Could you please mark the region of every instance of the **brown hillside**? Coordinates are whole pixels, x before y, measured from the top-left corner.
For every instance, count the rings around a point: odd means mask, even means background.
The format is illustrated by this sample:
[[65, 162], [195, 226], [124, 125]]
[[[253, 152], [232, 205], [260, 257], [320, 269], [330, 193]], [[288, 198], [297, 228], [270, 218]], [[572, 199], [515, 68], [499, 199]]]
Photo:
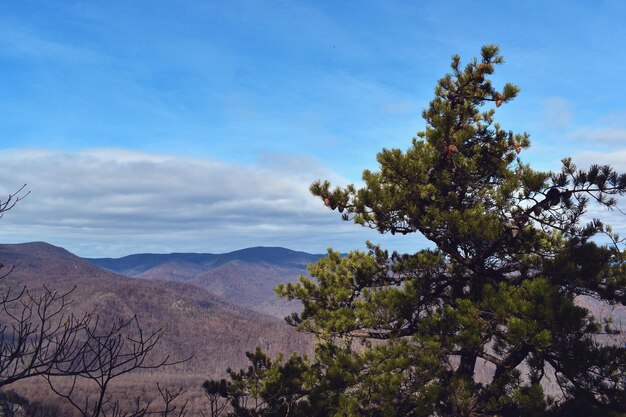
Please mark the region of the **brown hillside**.
[[299, 303], [279, 299], [273, 291], [277, 284], [296, 280], [300, 274], [308, 275], [307, 264], [316, 261], [322, 255], [314, 255], [278, 247], [257, 247], [221, 254], [182, 253], [162, 254], [137, 254], [119, 258], [87, 259], [92, 263], [123, 275], [145, 279], [189, 282], [202, 287], [236, 305], [281, 318], [299, 309]]
[[159, 265], [131, 276], [136, 278], [158, 280], [181, 281], [189, 281], [206, 271], [207, 267], [200, 265], [174, 261]]
[[307, 273], [303, 268], [285, 267], [269, 264], [255, 264], [234, 260], [195, 277], [191, 282], [228, 301], [242, 306], [279, 317], [284, 317], [293, 312], [299, 310], [299, 302], [292, 302], [278, 298], [274, 291], [276, 285], [289, 281], [295, 281], [300, 274]]
[[[2, 281], [2, 285], [17, 288], [25, 286], [31, 289], [40, 288], [44, 285], [51, 289], [66, 291], [76, 287], [72, 296], [74, 303], [69, 307], [76, 313], [95, 311], [105, 319], [137, 315], [142, 326], [147, 330], [167, 329], [157, 353], [175, 358], [183, 358], [193, 355], [191, 360], [181, 365], [160, 371], [170, 380], [182, 381], [191, 386], [200, 384], [207, 376], [222, 376], [227, 367], [239, 368], [246, 365], [244, 352], [260, 346], [274, 356], [280, 352], [305, 351], [310, 347], [308, 338], [296, 332], [281, 320], [228, 303], [206, 290], [189, 283], [132, 279], [103, 270], [61, 248], [43, 243], [30, 243], [15, 245], [0, 245], [0, 261], [5, 265], [3, 271], [11, 265], [17, 265], [12, 273]], [[146, 383], [153, 385], [159, 379], [157, 371]]]
[[245, 350], [253, 349], [258, 346], [268, 349], [270, 353], [301, 351], [307, 346], [307, 341], [280, 320], [228, 303], [206, 290], [187, 283], [167, 281], [153, 281], [132, 279], [103, 270], [61, 248], [43, 243], [29, 243], [16, 245], [0, 245], [0, 260], [7, 266], [16, 265], [15, 269], [5, 280], [5, 285], [34, 288], [44, 286], [61, 291], [76, 287], [73, 294], [75, 311], [95, 311], [106, 317], [137, 315], [144, 326], [154, 329], [168, 328], [162, 349], [185, 356], [193, 353], [196, 359], [188, 364], [190, 368], [205, 373], [222, 372], [226, 366], [239, 366], [245, 364], [241, 359]]

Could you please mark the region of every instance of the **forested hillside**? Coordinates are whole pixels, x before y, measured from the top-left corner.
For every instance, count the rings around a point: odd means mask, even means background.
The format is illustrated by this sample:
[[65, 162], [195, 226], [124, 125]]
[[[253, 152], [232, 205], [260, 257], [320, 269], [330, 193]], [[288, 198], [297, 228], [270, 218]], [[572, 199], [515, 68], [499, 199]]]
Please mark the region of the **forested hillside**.
[[[178, 365], [152, 370], [147, 374], [131, 375], [113, 388], [113, 392], [125, 392], [124, 384], [128, 385], [128, 393], [139, 389], [144, 392], [154, 391], [156, 383], [187, 387], [197, 394], [196, 403], [201, 404], [200, 384], [208, 376], [219, 376], [224, 374], [226, 367], [240, 367], [245, 365], [245, 352], [260, 347], [273, 353], [296, 351], [305, 353], [309, 348], [309, 338], [296, 332], [282, 320], [234, 305], [202, 288], [183, 282], [133, 279], [104, 270], [60, 248], [43, 242], [0, 246], [0, 258], [5, 266], [15, 265], [14, 269], [1, 283], [4, 288], [27, 288], [36, 292], [44, 286], [59, 292], [74, 289], [71, 295], [73, 302], [66, 309], [76, 314], [94, 311], [104, 323], [136, 315], [145, 333], [163, 328], [165, 333], [153, 353], [156, 358], [190, 359]], [[32, 400], [54, 398], [38, 380], [29, 379], [14, 386]]]

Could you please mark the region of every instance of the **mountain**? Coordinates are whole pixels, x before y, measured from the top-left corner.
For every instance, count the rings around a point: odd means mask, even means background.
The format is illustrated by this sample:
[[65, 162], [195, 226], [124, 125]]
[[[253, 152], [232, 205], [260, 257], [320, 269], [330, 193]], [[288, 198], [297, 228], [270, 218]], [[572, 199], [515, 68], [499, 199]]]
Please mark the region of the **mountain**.
[[192, 387], [198, 387], [206, 377], [223, 375], [227, 366], [237, 369], [247, 365], [245, 352], [260, 347], [274, 356], [281, 352], [305, 352], [310, 350], [310, 339], [306, 336], [296, 332], [282, 320], [232, 304], [204, 289], [187, 282], [136, 279], [120, 275], [103, 269], [61, 248], [44, 243], [35, 243], [0, 245], [0, 261], [5, 265], [0, 272], [5, 272], [14, 264], [14, 270], [0, 282], [0, 287], [16, 289], [27, 287], [32, 291], [45, 286], [51, 290], [68, 291], [75, 287], [72, 294], [73, 302], [69, 307], [75, 313], [94, 311], [106, 322], [120, 316], [131, 317], [136, 314], [145, 332], [164, 328], [166, 332], [159, 346], [158, 354], [180, 359], [194, 355], [191, 360], [181, 365], [157, 370], [144, 382], [153, 385], [156, 381], [171, 380]]
[[105, 269], [125, 275], [135, 276], [160, 266], [168, 264], [177, 264], [203, 268], [215, 268], [232, 261], [239, 261], [247, 263], [263, 263], [288, 267], [301, 267], [320, 258], [324, 255], [315, 255], [304, 252], [292, 250], [280, 247], [253, 247], [222, 254], [200, 253], [143, 254], [135, 254], [117, 258], [83, 258], [88, 261]]
[[[190, 408], [198, 410], [206, 405], [198, 388], [204, 379], [222, 375], [227, 367], [237, 369], [247, 365], [244, 352], [259, 346], [274, 356], [281, 352], [311, 352], [311, 341], [307, 336], [296, 332], [281, 320], [258, 312], [265, 310], [277, 313], [276, 299], [271, 290], [276, 283], [286, 281], [306, 271], [305, 264], [319, 259], [320, 255], [312, 255], [281, 248], [251, 248], [225, 254], [139, 254], [116, 259], [82, 259], [61, 248], [39, 242], [16, 245], [0, 245], [0, 260], [5, 266], [0, 269], [0, 275], [15, 264], [15, 269], [0, 282], [0, 288], [19, 288], [26, 286], [32, 289], [44, 286], [61, 291], [76, 287], [73, 293], [75, 303], [70, 307], [77, 313], [94, 310], [106, 319], [136, 314], [145, 329], [167, 328], [158, 352], [180, 358], [195, 354], [190, 361], [176, 367], [159, 369], [149, 374], [140, 374], [125, 380], [114, 389], [121, 393], [150, 391], [156, 382], [185, 385], [191, 397]], [[626, 309], [623, 305], [609, 306], [589, 297], [579, 297], [578, 302], [588, 308], [599, 318], [611, 316], [619, 329], [626, 330]], [[27, 384], [20, 384], [18, 392], [33, 400], [45, 395], [45, 387], [30, 379]], [[623, 334], [599, 337], [600, 343], [624, 343]], [[493, 370], [486, 367], [477, 369], [478, 380], [488, 381]], [[547, 386], [548, 393], [558, 393], [554, 386]], [[254, 305], [256, 312], [242, 306]]]
[[186, 282], [205, 289], [229, 302], [263, 313], [281, 318], [299, 309], [299, 303], [280, 299], [275, 294], [273, 290], [277, 284], [296, 280], [299, 275], [307, 273], [306, 265], [319, 259], [324, 255], [315, 255], [277, 247], [255, 247], [222, 254], [195, 253], [149, 254], [138, 254], [117, 258], [85, 258], [91, 263], [113, 272], [131, 277], [153, 280], [162, 280]]

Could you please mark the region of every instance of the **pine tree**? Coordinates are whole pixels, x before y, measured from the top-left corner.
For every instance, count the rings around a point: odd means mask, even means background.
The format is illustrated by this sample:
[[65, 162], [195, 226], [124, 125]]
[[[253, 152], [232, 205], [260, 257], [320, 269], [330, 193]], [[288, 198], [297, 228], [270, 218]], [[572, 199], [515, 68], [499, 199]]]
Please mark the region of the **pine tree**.
[[[435, 97], [423, 114], [426, 126], [407, 151], [384, 149], [377, 155], [380, 171], [363, 171], [364, 186], [332, 187], [326, 180], [313, 183], [311, 191], [346, 220], [389, 234], [422, 233], [435, 247], [410, 254], [391, 253], [368, 243], [369, 252], [354, 251], [345, 256], [333, 251], [308, 269], [312, 278], [300, 277], [298, 283], [278, 286], [279, 296], [302, 301], [303, 311], [288, 318], [289, 323], [316, 336], [317, 346], [314, 358], [300, 358], [295, 375], [302, 391], [283, 415], [374, 416], [527, 416], [621, 415], [626, 412], [626, 348], [617, 323], [602, 322], [580, 303], [587, 298], [606, 304], [626, 304], [626, 265], [618, 236], [599, 220], [585, 221], [582, 217], [591, 201], [609, 209], [616, 208], [616, 196], [626, 193], [626, 175], [616, 173], [611, 167], [594, 165], [585, 171], [577, 168], [569, 158], [563, 159], [560, 172], [537, 172], [519, 158], [530, 145], [529, 134], [514, 134], [493, 121], [497, 108], [513, 99], [520, 89], [509, 83], [498, 91], [487, 77], [504, 61], [495, 45], [482, 47], [482, 56], [462, 67], [459, 55], [452, 58], [451, 71], [435, 87]], [[273, 363], [273, 377], [259, 380], [261, 392], [282, 374], [277, 363]], [[269, 415], [236, 413], [232, 415]]]

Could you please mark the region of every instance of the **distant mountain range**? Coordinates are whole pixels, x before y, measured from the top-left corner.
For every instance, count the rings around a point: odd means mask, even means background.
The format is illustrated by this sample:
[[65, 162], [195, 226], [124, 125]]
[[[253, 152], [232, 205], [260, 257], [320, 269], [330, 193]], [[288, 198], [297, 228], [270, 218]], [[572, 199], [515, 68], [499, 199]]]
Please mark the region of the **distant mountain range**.
[[236, 261], [251, 263], [260, 263], [276, 265], [284, 267], [295, 267], [300, 268], [309, 263], [314, 262], [325, 255], [314, 255], [307, 253], [279, 247], [254, 247], [221, 254], [202, 253], [140, 254], [135, 254], [117, 258], [83, 258], [101, 267], [115, 272], [134, 276], [162, 265], [176, 263], [204, 267], [215, 268], [229, 262]]
[[136, 254], [118, 258], [85, 258], [91, 263], [107, 270], [130, 277], [152, 280], [164, 280], [188, 283], [203, 288], [227, 301], [240, 306], [281, 318], [299, 309], [299, 303], [278, 299], [273, 290], [277, 284], [296, 280], [300, 274], [307, 274], [306, 265], [319, 259], [324, 255], [316, 255], [291, 250], [279, 247], [255, 247], [222, 254], [196, 253], [150, 254]]
[[[76, 287], [72, 295], [74, 302], [71, 306], [72, 311], [80, 313], [94, 310], [105, 319], [112, 319], [118, 316], [130, 317], [135, 314], [147, 329], [168, 328], [161, 345], [162, 351], [179, 358], [193, 354], [194, 358], [177, 371], [200, 378], [223, 374], [227, 367], [237, 368], [246, 365], [245, 351], [261, 347], [274, 355], [280, 352], [307, 351], [310, 346], [310, 339], [294, 330], [281, 319], [242, 307], [191, 283], [172, 280], [166, 274], [160, 280], [131, 278], [103, 269], [95, 264], [96, 260], [88, 261], [72, 254], [64, 249], [40, 242], [33, 243], [0, 245], [0, 260], [5, 266], [16, 265], [12, 273], [1, 281], [3, 286], [37, 288], [46, 287], [61, 291]], [[185, 255], [147, 255], [137, 255], [123, 260], [158, 259], [185, 259]], [[238, 260], [220, 263], [225, 266], [234, 262], [243, 262]], [[115, 263], [112, 259], [109, 264], [112, 270]]]
[[[260, 347], [274, 357], [283, 352], [312, 352], [311, 336], [299, 333], [276, 316], [298, 309], [298, 304], [278, 300], [272, 291], [276, 283], [296, 278], [299, 273], [306, 273], [305, 264], [320, 257], [279, 248], [253, 248], [221, 255], [202, 254], [134, 255], [118, 259], [83, 259], [62, 248], [41, 242], [0, 245], [0, 276], [13, 266], [14, 270], [0, 282], [1, 290], [28, 288], [35, 291], [45, 286], [51, 290], [68, 291], [75, 287], [72, 293], [73, 303], [67, 307], [72, 313], [96, 312], [104, 325], [121, 317], [129, 318], [136, 315], [145, 333], [161, 329], [166, 330], [156, 352], [160, 358], [168, 355], [175, 360], [194, 356], [183, 364], [131, 376], [115, 384], [112, 392], [121, 397], [128, 397], [128, 393], [146, 392], [154, 394], [156, 383], [172, 387], [186, 387], [190, 412], [198, 414], [206, 405], [200, 390], [201, 383], [209, 377], [222, 377], [227, 368], [239, 369], [248, 365], [245, 352]], [[31, 400], [54, 403], [55, 398], [41, 380], [29, 379], [9, 386]], [[270, 311], [273, 316], [261, 312]]]

